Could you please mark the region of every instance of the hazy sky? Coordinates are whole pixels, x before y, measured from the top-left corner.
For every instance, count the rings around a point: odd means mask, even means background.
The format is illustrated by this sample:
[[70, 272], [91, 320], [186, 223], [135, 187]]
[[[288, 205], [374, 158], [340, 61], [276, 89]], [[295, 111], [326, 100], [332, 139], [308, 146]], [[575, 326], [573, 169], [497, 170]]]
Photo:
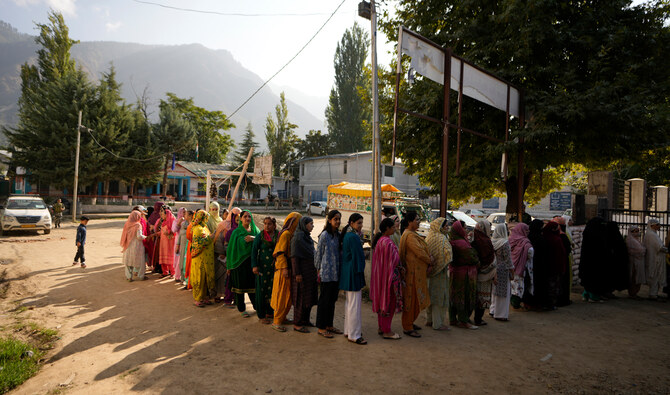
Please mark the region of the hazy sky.
[[[197, 13], [168, 9], [134, 0], [0, 0], [0, 19], [10, 23], [21, 32], [35, 35], [34, 22], [46, 23], [49, 9], [61, 11], [70, 30], [71, 38], [83, 41], [114, 41], [150, 44], [180, 44], [199, 43], [209, 48], [229, 50], [242, 65], [266, 80], [299, 51], [343, 0], [256, 0], [252, 1], [212, 0], [147, 0], [151, 2], [169, 6], [224, 13], [263, 14], [262, 16], [239, 16]], [[302, 53], [272, 81], [275, 85], [291, 87], [311, 96], [327, 97], [333, 84], [333, 58], [335, 49], [345, 30], [357, 21], [369, 31], [370, 22], [357, 15], [358, 0], [345, 0], [335, 15]], [[378, 48], [379, 57], [387, 61], [391, 57], [383, 53], [393, 46], [386, 45]], [[386, 42], [386, 38], [379, 32], [380, 45]], [[297, 16], [275, 14], [311, 14]]]

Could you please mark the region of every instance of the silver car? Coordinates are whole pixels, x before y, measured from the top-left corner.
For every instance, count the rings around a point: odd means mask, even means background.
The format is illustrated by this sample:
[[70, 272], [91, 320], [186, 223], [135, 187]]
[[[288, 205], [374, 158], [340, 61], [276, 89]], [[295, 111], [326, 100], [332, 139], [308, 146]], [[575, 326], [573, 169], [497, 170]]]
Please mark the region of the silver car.
[[6, 232], [14, 230], [43, 230], [45, 234], [49, 234], [52, 226], [52, 218], [47, 206], [41, 197], [32, 195], [14, 195], [9, 197], [3, 205], [0, 205], [0, 232]]

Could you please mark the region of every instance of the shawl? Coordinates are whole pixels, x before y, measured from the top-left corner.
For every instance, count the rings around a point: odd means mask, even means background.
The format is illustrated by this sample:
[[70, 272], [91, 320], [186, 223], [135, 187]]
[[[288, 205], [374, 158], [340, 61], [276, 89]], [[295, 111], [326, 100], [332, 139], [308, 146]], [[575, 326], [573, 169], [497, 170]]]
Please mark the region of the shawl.
[[175, 233], [179, 233], [184, 219], [184, 217], [186, 210], [184, 207], [180, 207], [178, 211], [178, 216], [177, 214], [176, 220], [173, 224], [172, 228], [172, 232]]
[[[214, 233], [217, 229], [219, 223], [223, 221], [219, 214], [220, 210], [220, 205], [216, 202], [211, 202], [209, 208], [210, 216], [208, 220], [207, 226], [211, 233]], [[213, 214], [214, 209], [214, 208], [217, 210]]]
[[515, 274], [521, 277], [525, 269], [526, 262], [528, 261], [528, 254], [531, 247], [532, 249], [532, 244], [528, 238], [529, 226], [524, 223], [518, 223], [512, 230], [509, 240], [511, 251], [511, 256], [515, 269]]
[[193, 258], [200, 254], [212, 240], [211, 235], [206, 225], [209, 217], [209, 214], [203, 210], [198, 210], [190, 227], [192, 228], [191, 253], [191, 257]]
[[148, 223], [153, 226], [160, 217], [160, 211], [161, 207], [165, 204], [161, 201], [156, 201], [153, 207], [153, 211], [150, 215], [148, 219]]
[[459, 221], [455, 221], [451, 227], [449, 234], [449, 238], [451, 246], [456, 249], [463, 250], [472, 248], [471, 244], [467, 240], [467, 236], [464, 229]]
[[163, 207], [165, 207], [164, 211], [166, 216], [162, 223], [161, 228], [166, 228], [168, 233], [171, 233], [172, 231], [173, 224], [175, 220], [175, 218], [170, 209], [166, 206]]
[[564, 244], [559, 232], [560, 228], [558, 223], [551, 221], [549, 221], [544, 228], [542, 234], [548, 249], [551, 253], [546, 254], [545, 258], [548, 264], [549, 273], [554, 275], [565, 273], [568, 259]]
[[276, 245], [275, 249], [273, 253], [273, 258], [283, 254], [287, 255], [287, 260], [290, 253], [290, 247], [291, 241], [293, 234], [297, 227], [302, 215], [297, 212], [292, 212], [287, 216], [285, 220]]
[[311, 238], [310, 233], [307, 229], [307, 225], [313, 221], [312, 217], [304, 216], [299, 221], [298, 229], [294, 233], [291, 240], [291, 256], [294, 257], [303, 259], [313, 261], [315, 252], [313, 239]]
[[477, 252], [481, 265], [481, 269], [487, 268], [495, 259], [495, 254], [492, 242], [488, 235], [479, 229], [475, 229], [474, 234], [474, 239], [472, 244]]
[[239, 215], [241, 215], [241, 211], [240, 214], [231, 213], [229, 216], [230, 220], [230, 227], [226, 233], [225, 236], [224, 241], [228, 244], [230, 240], [232, 235], [235, 230], [239, 225]]
[[452, 260], [452, 248], [446, 235], [441, 231], [445, 220], [442, 216], [430, 222], [430, 230], [425, 240], [427, 244], [429, 253], [434, 259], [434, 264], [429, 275], [430, 278], [442, 272]]
[[[632, 235], [632, 232], [628, 231], [630, 232], [626, 238], [626, 243], [629, 255], [638, 257], [640, 256], [644, 256], [646, 249], [642, 244], [638, 238]], [[631, 227], [631, 231], [634, 228], [640, 228], [634, 227]]]
[[231, 217], [233, 213], [238, 215], [242, 212], [238, 207], [234, 207], [228, 214], [225, 219], [222, 220], [218, 225], [216, 229], [215, 236], [215, 240], [219, 238], [222, 233], [225, 238], [231, 227]]
[[[377, 242], [376, 247], [373, 251], [371, 273], [370, 296], [372, 303], [372, 311], [386, 317], [393, 313], [402, 311], [402, 288], [403, 286], [399, 270], [400, 262], [399, 252], [397, 247], [389, 236], [382, 236]], [[396, 301], [395, 311], [390, 311], [390, 305], [393, 297]]]
[[492, 237], [492, 243], [494, 250], [500, 249], [505, 243], [508, 239], [508, 235], [507, 228], [504, 224], [500, 224], [495, 227]]
[[141, 225], [141, 212], [134, 210], [130, 214], [124, 226], [121, 237], [120, 244], [122, 248], [122, 251], [125, 251], [134, 237], [136, 237], [136, 230], [137, 225]]
[[226, 262], [228, 270], [233, 270], [237, 268], [246, 260], [251, 257], [253, 244], [252, 242], [246, 242], [245, 237], [249, 235], [254, 236], [258, 235], [260, 232], [254, 222], [252, 214], [247, 209], [242, 212], [247, 212], [251, 217], [250, 227], [248, 232], [243, 226], [239, 226], [232, 232], [226, 252], [227, 260]]

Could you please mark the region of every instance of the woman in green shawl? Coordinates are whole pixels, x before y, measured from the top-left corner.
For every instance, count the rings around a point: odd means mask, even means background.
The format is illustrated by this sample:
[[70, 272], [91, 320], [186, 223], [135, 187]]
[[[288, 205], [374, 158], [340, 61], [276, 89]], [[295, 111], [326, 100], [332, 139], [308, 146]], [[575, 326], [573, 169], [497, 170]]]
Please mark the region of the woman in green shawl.
[[269, 217], [264, 218], [264, 229], [260, 235], [256, 237], [253, 243], [251, 260], [253, 273], [256, 275], [256, 286], [255, 290], [256, 304], [256, 312], [259, 319], [263, 324], [271, 324], [274, 312], [270, 304], [272, 293], [275, 260], [273, 254], [278, 238], [278, 232], [276, 229], [276, 222], [275, 218]]
[[239, 225], [232, 233], [227, 249], [227, 268], [230, 274], [232, 289], [237, 307], [243, 317], [248, 318], [250, 314], [246, 313], [245, 293], [248, 293], [254, 309], [256, 308], [255, 291], [255, 278], [252, 270], [251, 259], [253, 242], [256, 236], [260, 233], [252, 218], [252, 214], [247, 210], [243, 210], [240, 218]]

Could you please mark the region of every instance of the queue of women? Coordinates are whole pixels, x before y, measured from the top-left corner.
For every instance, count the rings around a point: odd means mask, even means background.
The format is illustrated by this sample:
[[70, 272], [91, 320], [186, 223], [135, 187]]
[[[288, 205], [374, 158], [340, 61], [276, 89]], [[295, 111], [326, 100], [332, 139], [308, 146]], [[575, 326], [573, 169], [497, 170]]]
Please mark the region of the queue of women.
[[[295, 332], [310, 333], [310, 327], [316, 327], [318, 335], [328, 339], [343, 333], [353, 344], [368, 344], [361, 331], [362, 292], [365, 287], [365, 257], [362, 238], [363, 216], [354, 212], [342, 226], [341, 214], [336, 210], [329, 211], [324, 229], [320, 230], [316, 248], [311, 235], [315, 228], [312, 218], [293, 212], [286, 217], [281, 230], [272, 216], [263, 218], [263, 229], [258, 229], [250, 211], [234, 208], [229, 212], [213, 201], [208, 212], [201, 210], [195, 212], [180, 208], [175, 218], [168, 206], [158, 201], [150, 214], [143, 206], [136, 206], [127, 219], [121, 238], [126, 280], [144, 280], [146, 266], [163, 277], [170, 277], [192, 291], [194, 305], [201, 308], [216, 303], [238, 310], [243, 318], [251, 317], [246, 310], [245, 295], [249, 298], [260, 322], [279, 332], [285, 332], [290, 324]], [[556, 217], [547, 223], [535, 219], [530, 225], [514, 223], [510, 236], [506, 225], [493, 226], [486, 220], [479, 221], [473, 232], [467, 232], [462, 223], [439, 218], [431, 222], [429, 234], [425, 239], [418, 234], [420, 219], [416, 212], [408, 212], [401, 222], [397, 216], [386, 217], [380, 224], [380, 232], [373, 236], [369, 292], [373, 312], [378, 315], [378, 333], [383, 339], [396, 340], [402, 337], [391, 329], [393, 317], [400, 312], [403, 333], [410, 337], [421, 337], [421, 328], [416, 322], [421, 312], [426, 310], [426, 326], [439, 331], [449, 330], [451, 326], [467, 329], [476, 329], [487, 324], [484, 317], [486, 311], [497, 321], [508, 322], [510, 308], [532, 310], [553, 310], [569, 304], [572, 281], [572, 241], [564, 218]], [[335, 305], [341, 290], [345, 295], [345, 316], [342, 330], [334, 326]], [[605, 297], [588, 287], [585, 293], [591, 299]], [[315, 325], [309, 321], [313, 306], [317, 306]], [[639, 276], [639, 269], [633, 269], [632, 276]], [[293, 320], [286, 319], [293, 308]]]

